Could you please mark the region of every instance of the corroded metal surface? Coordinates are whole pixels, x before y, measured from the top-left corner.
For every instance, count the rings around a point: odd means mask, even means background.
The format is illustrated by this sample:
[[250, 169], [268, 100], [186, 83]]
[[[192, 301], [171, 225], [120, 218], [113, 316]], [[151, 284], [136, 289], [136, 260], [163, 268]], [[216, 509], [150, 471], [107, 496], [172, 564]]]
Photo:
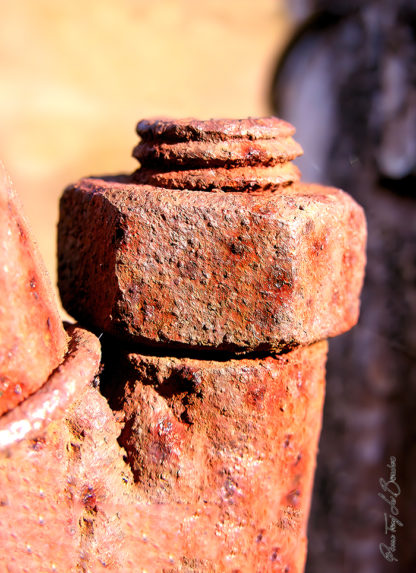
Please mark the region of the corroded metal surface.
[[284, 163], [294, 159], [301, 154], [301, 146], [294, 141], [292, 137], [282, 137], [271, 140], [258, 140], [240, 139], [215, 142], [196, 141], [174, 142], [142, 140], [133, 150], [133, 156], [139, 160], [141, 164], [147, 167], [165, 165], [178, 168], [183, 166], [189, 168], [193, 166], [196, 168], [207, 167], [247, 166], [258, 165], [268, 166]]
[[344, 192], [331, 188], [296, 183], [275, 193], [250, 194], [236, 193], [211, 193], [170, 190], [134, 184], [128, 177], [121, 181], [110, 179], [84, 179], [67, 189], [62, 198], [59, 228], [59, 285], [64, 306], [77, 319], [116, 336], [149, 344], [239, 351], [252, 350], [274, 350], [309, 343], [342, 333], [352, 327], [357, 320], [365, 257], [365, 223], [362, 209]]
[[134, 179], [139, 183], [161, 186], [165, 188], [212, 191], [224, 191], [258, 192], [267, 189], [275, 191], [282, 186], [288, 185], [300, 179], [300, 172], [290, 161], [303, 153], [300, 145], [293, 140], [294, 128], [289, 124], [277, 118], [270, 118], [235, 120], [157, 120], [153, 121], [143, 120], [137, 125], [137, 131], [143, 140], [133, 149], [133, 155], [141, 162], [141, 168], [134, 175]]
[[132, 179], [138, 183], [149, 184], [170, 189], [176, 189], [230, 192], [261, 192], [266, 188], [271, 191], [276, 191], [279, 187], [288, 185], [300, 179], [300, 172], [295, 165], [284, 163], [269, 167], [250, 166], [230, 168], [225, 167], [197, 169], [162, 171], [143, 167], [134, 173]]
[[52, 420], [63, 416], [68, 407], [94, 378], [98, 372], [101, 354], [99, 341], [93, 334], [79, 327], [69, 327], [70, 338], [68, 351], [62, 362], [38, 391], [31, 395], [9, 412], [0, 417], [0, 450], [10, 448], [21, 440], [35, 438], [41, 434]]
[[0, 415], [11, 409], [39, 388], [61, 361], [67, 348], [66, 336], [59, 315], [49, 279], [37, 248], [33, 241], [18, 198], [8, 175], [0, 161], [0, 290], [1, 294], [0, 309]]
[[181, 119], [158, 118], [141, 120], [137, 125], [136, 131], [143, 140], [165, 140], [174, 142], [181, 141], [205, 141], [209, 142], [226, 141], [237, 139], [247, 139], [251, 141], [264, 140], [292, 136], [295, 132], [295, 128], [287, 122], [276, 117], [265, 117], [263, 118], [223, 119], [200, 120], [195, 118]]
[[[67, 189], [62, 199], [59, 232], [59, 281], [64, 304], [83, 324], [104, 332], [102, 391], [93, 383], [100, 359], [99, 342], [91, 333], [73, 329], [68, 354], [42, 388], [0, 419], [0, 538], [3, 549], [0, 562], [8, 571], [163, 572], [302, 573], [306, 554], [306, 529], [323, 404], [327, 337], [345, 331], [357, 321], [364, 264], [365, 223], [362, 211], [342, 190], [296, 183], [297, 171], [290, 162], [300, 149], [291, 138], [293, 127], [275, 117], [256, 120], [162, 120], [139, 123], [138, 130], [144, 141], [134, 151], [144, 166], [131, 176], [85, 179]], [[159, 176], [166, 189], [148, 184]]]
[[123, 366], [119, 373], [118, 410], [116, 417], [97, 388], [85, 384], [63, 416], [56, 418], [34, 438], [29, 436], [0, 453], [0, 570], [12, 571], [119, 572], [220, 572], [224, 571], [297, 573], [303, 570], [306, 548], [306, 525], [323, 400], [326, 342], [273, 358], [215, 361], [130, 354], [113, 356], [112, 367]]
[[[116, 441], [117, 430], [112, 413], [105, 400], [92, 385], [78, 383], [77, 392], [73, 397], [73, 402], [67, 404], [66, 412], [62, 412], [33, 437], [28, 436], [0, 454], [0, 570], [8, 572], [54, 572], [76, 573], [83, 571], [97, 573], [103, 571], [125, 571], [118, 560], [113, 560], [111, 569], [105, 568], [109, 557], [119, 552], [115, 512], [112, 510], [124, 492], [122, 451]], [[67, 375], [74, 371], [74, 364], [69, 364]], [[84, 353], [85, 348], [83, 344], [76, 352]]]
[[[125, 448], [138, 491], [151, 502], [171, 505], [184, 504], [193, 510], [192, 526], [185, 525], [181, 534], [189, 545], [174, 560], [184, 564], [188, 560], [201, 560], [197, 571], [302, 571], [306, 553], [306, 527], [324, 395], [324, 383], [327, 342], [322, 342], [312, 346], [295, 350], [280, 357], [259, 359], [203, 360], [164, 356], [158, 357], [133, 353], [121, 356], [118, 383], [125, 381], [118, 402], [124, 417], [119, 443]], [[211, 525], [206, 531], [206, 518]]]

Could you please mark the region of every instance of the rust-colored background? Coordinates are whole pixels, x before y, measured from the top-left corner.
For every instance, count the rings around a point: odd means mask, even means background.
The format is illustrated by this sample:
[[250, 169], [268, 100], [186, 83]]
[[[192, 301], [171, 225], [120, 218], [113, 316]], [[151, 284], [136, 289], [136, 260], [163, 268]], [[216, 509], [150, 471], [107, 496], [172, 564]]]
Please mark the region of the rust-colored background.
[[132, 171], [138, 163], [130, 156], [137, 139], [134, 130], [137, 119], [157, 115], [212, 117], [241, 117], [271, 113], [267, 103], [272, 71], [277, 57], [290, 34], [292, 26], [283, 0], [203, 0], [98, 0], [63, 2], [52, 0], [18, 0], [14, 2], [0, 0], [0, 155], [14, 180], [54, 284], [56, 280], [56, 226], [59, 196], [67, 184], [85, 175]]

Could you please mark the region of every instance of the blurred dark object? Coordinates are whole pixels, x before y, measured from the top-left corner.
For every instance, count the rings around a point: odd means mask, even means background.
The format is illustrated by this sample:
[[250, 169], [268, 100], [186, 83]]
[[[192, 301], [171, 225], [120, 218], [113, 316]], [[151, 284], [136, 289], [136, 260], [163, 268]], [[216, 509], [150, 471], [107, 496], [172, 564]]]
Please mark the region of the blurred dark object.
[[[297, 139], [305, 149], [305, 156], [298, 161], [304, 179], [340, 186], [354, 196], [365, 207], [368, 223], [368, 264], [359, 325], [350, 333], [330, 342], [327, 395], [315, 488], [315, 495], [309, 527], [309, 554], [307, 572], [355, 573], [416, 572], [416, 363], [416, 2], [412, 0], [368, 1], [297, 1], [290, 4], [298, 17], [306, 17], [277, 66], [271, 94], [274, 112], [297, 126]], [[379, 543], [390, 544], [390, 534], [385, 534], [385, 513], [390, 516], [390, 508], [379, 496], [379, 478], [388, 479], [390, 455], [397, 459], [397, 481], [402, 491], [396, 500], [402, 527], [397, 527], [395, 562], [387, 562], [380, 553]]]

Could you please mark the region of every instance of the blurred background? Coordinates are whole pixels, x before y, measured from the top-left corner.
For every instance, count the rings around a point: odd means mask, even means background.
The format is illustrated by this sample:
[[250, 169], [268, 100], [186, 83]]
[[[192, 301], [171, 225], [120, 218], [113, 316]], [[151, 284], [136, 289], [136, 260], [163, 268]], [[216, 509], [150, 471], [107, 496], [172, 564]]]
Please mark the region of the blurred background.
[[[53, 0], [0, 0], [0, 157], [12, 175], [54, 284], [56, 280], [56, 229], [59, 196], [67, 184], [87, 175], [134, 171], [137, 162], [130, 155], [136, 142], [135, 127], [137, 120], [150, 116], [243, 117], [276, 114], [293, 123], [306, 154], [299, 163], [305, 179], [346, 188], [366, 209], [369, 230], [367, 274], [359, 324], [352, 332], [331, 341], [328, 365], [327, 396], [309, 532], [308, 573], [413, 573], [416, 568], [416, 247], [416, 7], [414, 0], [207, 0], [99, 0], [60, 2]], [[380, 555], [379, 544], [390, 541], [384, 530], [384, 513], [390, 510], [379, 496], [379, 478], [388, 479], [389, 456], [396, 456], [401, 493], [398, 502], [403, 527], [398, 532], [396, 562], [389, 563]]]

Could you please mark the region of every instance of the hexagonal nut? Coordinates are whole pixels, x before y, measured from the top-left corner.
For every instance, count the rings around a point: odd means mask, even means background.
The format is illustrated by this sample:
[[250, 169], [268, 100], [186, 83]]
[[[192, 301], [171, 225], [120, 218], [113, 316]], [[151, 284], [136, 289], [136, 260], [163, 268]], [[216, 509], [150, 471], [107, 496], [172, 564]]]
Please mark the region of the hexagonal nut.
[[272, 193], [251, 194], [170, 190], [135, 183], [127, 176], [102, 179], [84, 179], [66, 189], [61, 200], [58, 236], [59, 286], [65, 309], [82, 323], [125, 339], [149, 345], [242, 351], [274, 351], [306, 344], [345, 332], [357, 322], [359, 311], [359, 297], [364, 276], [366, 228], [363, 210], [342, 190], [315, 185], [295, 184]]

